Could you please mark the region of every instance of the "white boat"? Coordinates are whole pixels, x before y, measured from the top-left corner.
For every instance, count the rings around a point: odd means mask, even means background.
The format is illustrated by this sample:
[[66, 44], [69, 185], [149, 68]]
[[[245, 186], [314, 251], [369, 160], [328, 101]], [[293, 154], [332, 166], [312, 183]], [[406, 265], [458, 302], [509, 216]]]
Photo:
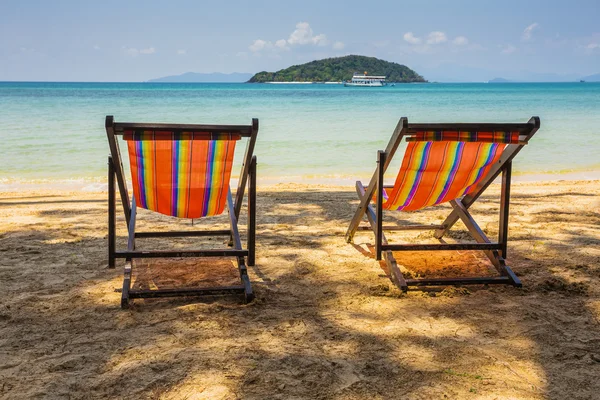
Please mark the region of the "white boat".
[[359, 74], [354, 74], [351, 81], [346, 81], [343, 86], [367, 87], [380, 87], [385, 86], [388, 84], [385, 82], [386, 76], [369, 76], [366, 71], [363, 75]]

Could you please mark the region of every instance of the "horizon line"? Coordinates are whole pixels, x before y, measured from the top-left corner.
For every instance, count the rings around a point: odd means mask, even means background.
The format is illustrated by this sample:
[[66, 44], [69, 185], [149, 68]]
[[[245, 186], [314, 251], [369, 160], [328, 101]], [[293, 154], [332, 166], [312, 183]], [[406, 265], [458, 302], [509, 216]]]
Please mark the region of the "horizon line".
[[[230, 83], [234, 84], [239, 83], [249, 83], [242, 81], [217, 81], [203, 82], [199, 81], [181, 82], [176, 82], [154, 81], [149, 80], [143, 81], [66, 81], [58, 80], [54, 81], [38, 80], [0, 80], [0, 83], [138, 83], [161, 84], [175, 84], [206, 83], [210, 84], [217, 83]], [[489, 82], [498, 78], [493, 78], [486, 81], [464, 81], [460, 80], [454, 81], [436, 81], [418, 82], [421, 83], [440, 83], [449, 84], [458, 83], [486, 83], [499, 84], [522, 83], [600, 83], [600, 81], [582, 81], [577, 79], [573, 80], [557, 81], [531, 81], [507, 80], [503, 82]], [[396, 82], [401, 84], [406, 82]], [[284, 84], [289, 82], [280, 82]], [[152, 78], [155, 79], [162, 79], [160, 78]], [[293, 81], [288, 83], [293, 84]]]

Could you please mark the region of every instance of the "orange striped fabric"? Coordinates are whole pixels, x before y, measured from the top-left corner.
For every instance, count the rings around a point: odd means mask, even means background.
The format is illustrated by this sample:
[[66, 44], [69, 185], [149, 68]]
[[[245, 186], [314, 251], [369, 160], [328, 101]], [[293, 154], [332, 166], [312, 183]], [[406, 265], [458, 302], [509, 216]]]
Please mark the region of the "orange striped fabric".
[[160, 131], [131, 131], [123, 133], [128, 145], [128, 151], [132, 178], [133, 192], [137, 206], [171, 216], [182, 218], [198, 218], [222, 213], [226, 204], [235, 146], [241, 136], [224, 133], [190, 132], [179, 133]]
[[467, 195], [486, 176], [492, 165], [498, 161], [506, 145], [501, 143], [448, 141], [416, 141], [408, 144], [395, 184], [392, 188], [384, 190], [383, 209], [411, 211], [446, 202]]

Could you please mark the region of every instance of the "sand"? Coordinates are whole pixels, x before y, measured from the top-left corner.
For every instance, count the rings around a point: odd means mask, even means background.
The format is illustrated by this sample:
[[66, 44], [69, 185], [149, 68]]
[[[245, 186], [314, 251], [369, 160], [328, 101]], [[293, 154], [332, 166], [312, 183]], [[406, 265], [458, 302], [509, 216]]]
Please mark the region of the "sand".
[[[0, 194], [0, 398], [322, 399], [457, 398], [497, 399], [520, 398], [598, 398], [600, 382], [600, 181], [521, 183], [513, 185], [508, 262], [523, 281], [523, 289], [501, 286], [413, 290], [404, 295], [391, 284], [384, 267], [372, 257], [372, 234], [357, 233], [355, 246], [345, 243], [343, 236], [358, 201], [352, 187], [281, 185], [259, 188], [257, 265], [249, 273], [258, 299], [247, 306], [235, 298], [135, 300], [131, 309], [123, 311], [119, 307], [123, 263], [119, 262], [116, 269], [107, 269], [106, 193], [31, 190]], [[429, 254], [396, 255], [403, 272], [424, 276], [450, 276], [465, 268], [473, 274], [489, 273], [485, 259], [470, 252], [453, 252], [434, 258]], [[216, 276], [226, 280], [233, 267], [227, 263], [211, 265], [201, 260], [197, 266], [179, 266], [159, 275], [149, 267], [140, 268], [137, 283], [149, 287], [198, 283]], [[492, 237], [497, 233], [498, 185], [494, 185], [472, 212], [486, 233]], [[442, 205], [425, 212], [396, 215], [392, 220], [439, 222], [449, 209]], [[192, 228], [189, 222], [179, 222], [140, 211], [140, 226]], [[432, 241], [430, 232], [390, 237], [390, 241]], [[125, 224], [119, 216], [119, 247], [124, 245]], [[458, 224], [452, 238], [465, 238], [464, 226]], [[226, 227], [227, 221], [219, 216], [207, 222]], [[161, 248], [165, 245], [144, 241], [141, 248]], [[194, 241], [179, 240], [179, 248]]]

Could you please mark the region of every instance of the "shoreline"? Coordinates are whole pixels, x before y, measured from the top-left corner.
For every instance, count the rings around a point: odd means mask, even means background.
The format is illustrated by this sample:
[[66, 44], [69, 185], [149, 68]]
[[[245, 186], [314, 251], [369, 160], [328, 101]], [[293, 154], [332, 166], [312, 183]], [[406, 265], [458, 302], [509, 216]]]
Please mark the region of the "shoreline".
[[[68, 179], [61, 178], [57, 179], [36, 179], [0, 178], [0, 192], [10, 192], [46, 190], [61, 191], [107, 192], [107, 177], [86, 177]], [[344, 175], [307, 175], [273, 176], [261, 177], [259, 172], [258, 179], [258, 185], [267, 187], [279, 185], [311, 185], [345, 187], [354, 187], [356, 180], [368, 181], [370, 177], [369, 172], [350, 176]], [[588, 171], [579, 171], [552, 173], [513, 173], [512, 179], [514, 183], [539, 183], [567, 181], [571, 182], [580, 181], [600, 181], [600, 170], [590, 170]], [[231, 186], [237, 185], [237, 177], [231, 176]], [[393, 179], [393, 175], [389, 175], [386, 179]], [[129, 183], [129, 176], [126, 177]], [[493, 183], [498, 183], [499, 179]]]

